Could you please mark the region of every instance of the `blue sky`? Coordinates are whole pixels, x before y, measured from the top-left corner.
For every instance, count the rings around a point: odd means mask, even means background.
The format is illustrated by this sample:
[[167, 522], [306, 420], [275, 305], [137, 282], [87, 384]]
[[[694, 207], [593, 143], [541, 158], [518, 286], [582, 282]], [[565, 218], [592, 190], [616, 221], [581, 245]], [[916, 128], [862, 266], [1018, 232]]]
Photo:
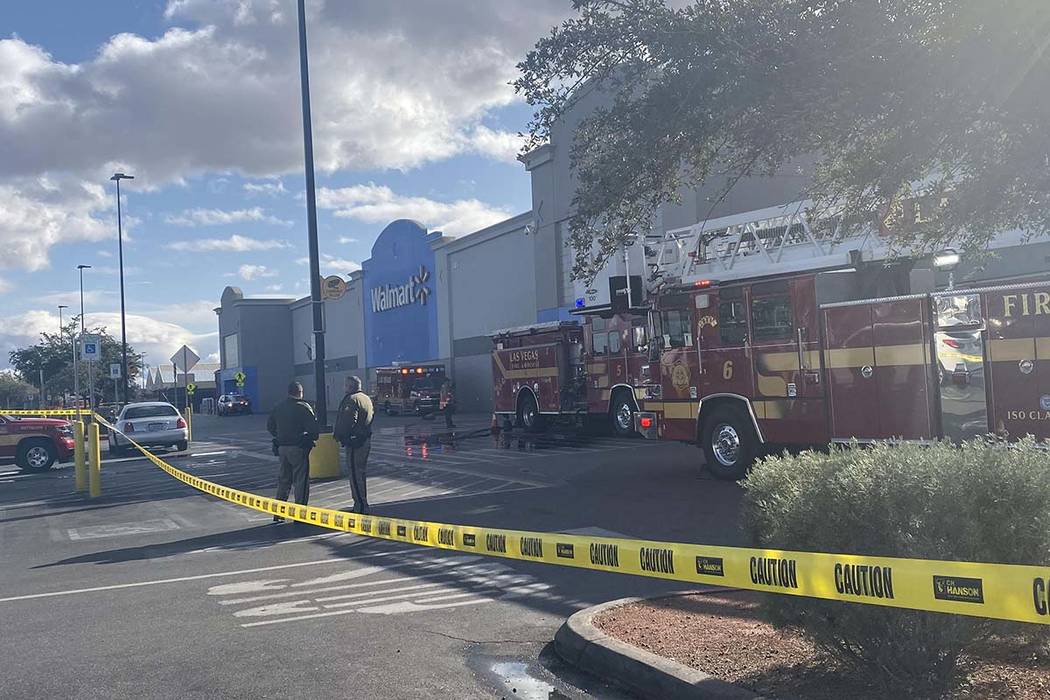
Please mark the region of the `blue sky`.
[[[249, 294], [303, 296], [308, 289], [294, 0], [171, 0], [167, 2], [44, 1], [0, 4], [0, 251], [0, 368], [6, 365], [8, 351], [58, 326], [57, 304], [77, 305], [76, 264], [92, 264], [85, 276], [88, 318], [119, 333], [115, 196], [108, 176], [117, 169], [137, 176], [122, 185], [129, 339], [157, 364], [187, 341], [205, 358], [216, 352], [214, 307], [223, 287], [233, 283]], [[376, 234], [393, 218], [411, 218], [458, 236], [530, 208], [529, 176], [514, 158], [530, 113], [507, 84], [528, 47], [568, 12], [568, 1], [477, 4], [472, 0], [363, 2], [308, 1], [322, 268], [326, 274], [346, 274], [367, 257]]]

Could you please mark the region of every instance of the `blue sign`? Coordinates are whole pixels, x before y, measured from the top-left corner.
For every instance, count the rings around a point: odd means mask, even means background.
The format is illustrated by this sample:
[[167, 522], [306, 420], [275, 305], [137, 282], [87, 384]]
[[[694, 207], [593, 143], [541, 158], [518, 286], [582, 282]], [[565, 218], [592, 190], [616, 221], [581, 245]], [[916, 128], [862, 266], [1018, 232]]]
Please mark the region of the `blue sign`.
[[424, 362], [439, 358], [436, 298], [435, 258], [430, 244], [440, 237], [439, 233], [428, 233], [424, 227], [414, 221], [398, 220], [388, 225], [379, 235], [372, 249], [372, 257], [363, 263], [364, 281], [364, 318], [366, 353], [369, 366], [387, 366], [397, 362]]

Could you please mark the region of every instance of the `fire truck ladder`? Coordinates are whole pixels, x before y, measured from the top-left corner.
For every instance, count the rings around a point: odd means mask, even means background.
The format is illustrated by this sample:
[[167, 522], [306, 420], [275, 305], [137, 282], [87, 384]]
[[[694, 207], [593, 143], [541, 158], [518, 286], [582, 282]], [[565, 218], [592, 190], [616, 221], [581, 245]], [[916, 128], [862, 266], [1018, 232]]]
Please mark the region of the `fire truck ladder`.
[[810, 218], [810, 201], [799, 201], [783, 205], [700, 222], [685, 228], [668, 230], [661, 236], [649, 238], [646, 243], [646, 255], [653, 284], [691, 284], [703, 279], [724, 280], [814, 269], [841, 267], [855, 263], [859, 254], [865, 261], [885, 256], [885, 248], [876, 231], [866, 226], [854, 231], [842, 225], [838, 216], [816, 219]]

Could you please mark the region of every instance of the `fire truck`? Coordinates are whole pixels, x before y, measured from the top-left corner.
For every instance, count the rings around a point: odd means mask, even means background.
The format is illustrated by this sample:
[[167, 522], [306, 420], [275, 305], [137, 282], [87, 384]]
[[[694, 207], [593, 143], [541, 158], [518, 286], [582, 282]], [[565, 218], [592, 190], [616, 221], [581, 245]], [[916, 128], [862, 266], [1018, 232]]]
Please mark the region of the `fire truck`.
[[[875, 228], [848, 232], [835, 220], [810, 221], [803, 202], [666, 232], [660, 241], [650, 241], [650, 333], [654, 340], [638, 399], [633, 426], [645, 437], [693, 442], [703, 449], [706, 466], [716, 477], [739, 480], [766, 446], [810, 446], [841, 442], [958, 440], [992, 434], [1007, 438], [1050, 436], [1050, 283], [1043, 279], [1007, 279], [935, 291], [932, 270], [892, 256], [884, 233]], [[1011, 244], [1006, 235], [997, 244]]]
[[577, 321], [559, 321], [501, 330], [492, 334], [493, 344], [494, 413], [505, 421], [516, 422], [530, 432], [539, 430], [552, 420], [567, 419], [579, 422], [595, 417], [606, 421], [617, 435], [634, 434], [634, 415], [639, 409], [636, 390], [648, 381], [650, 339], [648, 314], [610, 313], [592, 316]]
[[376, 368], [376, 388], [372, 399], [376, 408], [384, 410], [389, 415], [413, 413], [419, 415], [423, 415], [435, 412], [439, 406], [441, 388], [446, 379], [446, 373], [444, 364], [419, 364], [407, 365], [395, 364], [395, 366]]

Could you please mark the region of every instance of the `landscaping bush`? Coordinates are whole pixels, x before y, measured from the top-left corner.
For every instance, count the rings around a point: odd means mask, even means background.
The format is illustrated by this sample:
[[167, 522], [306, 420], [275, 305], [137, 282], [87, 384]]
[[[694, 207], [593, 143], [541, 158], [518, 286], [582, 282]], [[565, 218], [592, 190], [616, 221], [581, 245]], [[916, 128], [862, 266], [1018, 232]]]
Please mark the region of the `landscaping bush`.
[[[806, 452], [796, 456], [769, 457], [756, 465], [745, 485], [744, 523], [757, 546], [792, 550], [882, 556], [1026, 564], [1050, 564], [1050, 454], [1029, 440], [1011, 446], [976, 440], [958, 447], [945, 444], [834, 448], [828, 453]], [[885, 692], [912, 697], [937, 697], [950, 690], [965, 672], [959, 657], [994, 634], [1032, 634], [1032, 626], [988, 621], [967, 617], [769, 594], [763, 606], [772, 623], [797, 629], [837, 659], [885, 684]]]

